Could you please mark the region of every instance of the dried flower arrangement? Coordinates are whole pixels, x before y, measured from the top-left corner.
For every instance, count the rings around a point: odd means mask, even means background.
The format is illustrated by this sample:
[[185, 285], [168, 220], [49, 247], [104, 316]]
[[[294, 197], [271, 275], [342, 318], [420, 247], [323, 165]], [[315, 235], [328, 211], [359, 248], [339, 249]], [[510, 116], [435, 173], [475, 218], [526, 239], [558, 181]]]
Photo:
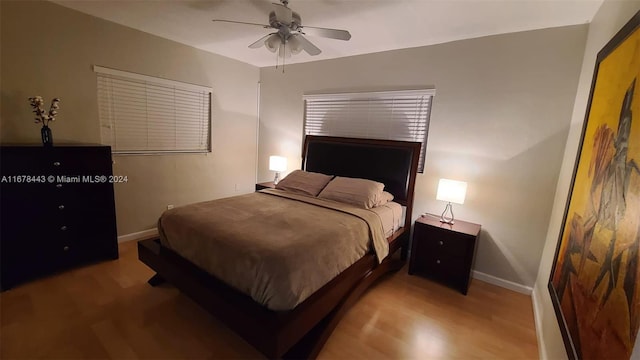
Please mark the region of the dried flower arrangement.
[[46, 112], [43, 107], [44, 103], [42, 96], [36, 96], [34, 97], [28, 98], [33, 109], [33, 111], [36, 115], [35, 119], [35, 123], [42, 123], [43, 125], [41, 131], [42, 142], [44, 146], [51, 147], [53, 143], [51, 130], [48, 126], [49, 122], [54, 121], [57, 114], [57, 110], [59, 107], [60, 98], [53, 98], [48, 112]]
[[55, 117], [57, 114], [57, 110], [59, 107], [60, 98], [53, 98], [48, 113], [43, 109], [44, 101], [41, 96], [36, 96], [29, 98], [30, 103], [33, 108], [33, 111], [36, 115], [35, 119], [35, 123], [41, 123], [46, 127], [50, 121], [55, 121]]

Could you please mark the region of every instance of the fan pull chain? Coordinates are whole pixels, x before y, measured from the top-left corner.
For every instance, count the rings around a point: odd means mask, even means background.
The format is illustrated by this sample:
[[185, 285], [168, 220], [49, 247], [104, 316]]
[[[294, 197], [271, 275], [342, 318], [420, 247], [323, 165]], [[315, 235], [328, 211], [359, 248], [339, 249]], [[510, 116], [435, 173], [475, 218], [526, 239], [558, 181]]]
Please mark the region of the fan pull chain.
[[278, 49], [276, 52], [276, 70], [278, 69], [280, 54], [281, 56], [282, 55], [283, 62], [282, 65], [282, 73], [285, 73], [285, 69], [286, 47], [286, 42], [285, 42], [283, 47], [283, 51], [282, 54], [280, 52], [280, 47], [278, 47]]

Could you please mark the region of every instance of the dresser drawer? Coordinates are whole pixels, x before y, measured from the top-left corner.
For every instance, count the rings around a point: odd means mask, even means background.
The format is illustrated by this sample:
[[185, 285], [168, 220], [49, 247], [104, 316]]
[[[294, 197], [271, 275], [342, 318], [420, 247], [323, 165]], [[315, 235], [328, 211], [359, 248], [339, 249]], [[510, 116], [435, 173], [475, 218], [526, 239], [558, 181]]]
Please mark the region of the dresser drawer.
[[0, 154], [0, 159], [1, 175], [6, 176], [29, 175], [48, 175], [52, 167], [53, 159], [53, 153], [42, 147], [20, 147], [10, 146], [8, 147], [2, 147]]
[[70, 261], [78, 263], [100, 259], [106, 259], [117, 258], [117, 243], [115, 240], [116, 229], [115, 224], [115, 217], [109, 213], [106, 209], [94, 210], [89, 209], [80, 215], [71, 211], [59, 216], [56, 223], [51, 226], [50, 232], [52, 240], [55, 242], [57, 250], [70, 251], [71, 255]]
[[3, 231], [3, 236], [1, 242], [1, 274], [0, 285], [5, 289], [25, 281], [69, 267], [73, 264], [73, 260], [69, 253], [64, 251], [64, 246], [69, 243], [70, 236], [59, 229], [54, 220], [44, 218], [28, 227], [14, 227], [12, 232]]
[[[77, 176], [110, 175], [112, 172], [112, 168], [110, 150], [108, 147], [88, 147], [84, 148], [70, 147], [54, 147], [50, 159], [50, 168], [61, 174], [69, 176]], [[97, 162], [96, 159], [103, 159]]]
[[56, 189], [52, 194], [51, 201], [57, 209], [61, 204], [66, 212], [77, 212], [78, 216], [82, 216], [82, 212], [106, 209], [110, 210], [113, 205], [114, 199], [112, 184], [107, 183], [103, 184], [93, 184], [88, 183], [84, 184], [57, 184], [62, 186]]

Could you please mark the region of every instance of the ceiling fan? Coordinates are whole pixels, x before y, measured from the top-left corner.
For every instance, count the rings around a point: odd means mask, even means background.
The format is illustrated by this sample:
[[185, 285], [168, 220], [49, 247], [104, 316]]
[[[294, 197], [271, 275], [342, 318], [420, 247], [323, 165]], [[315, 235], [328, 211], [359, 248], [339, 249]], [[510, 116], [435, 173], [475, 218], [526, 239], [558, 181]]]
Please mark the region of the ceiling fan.
[[273, 9], [269, 14], [269, 25], [237, 21], [216, 19], [212, 21], [258, 26], [269, 29], [275, 29], [276, 31], [266, 35], [249, 45], [249, 48], [255, 49], [264, 45], [269, 51], [277, 54], [277, 57], [283, 59], [299, 53], [303, 50], [312, 56], [319, 55], [322, 51], [302, 35], [309, 35], [348, 41], [351, 37], [351, 34], [345, 30], [323, 28], [307, 26], [303, 26], [301, 18], [299, 14], [291, 10], [288, 6], [289, 0], [280, 0], [281, 4], [273, 3]]

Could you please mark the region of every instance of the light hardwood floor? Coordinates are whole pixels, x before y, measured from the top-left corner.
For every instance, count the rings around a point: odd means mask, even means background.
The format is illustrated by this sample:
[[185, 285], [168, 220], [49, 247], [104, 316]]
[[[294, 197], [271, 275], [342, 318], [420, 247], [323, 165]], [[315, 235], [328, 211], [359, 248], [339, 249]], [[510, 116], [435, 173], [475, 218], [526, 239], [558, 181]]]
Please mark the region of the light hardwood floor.
[[[154, 273], [137, 259], [136, 242], [120, 243], [120, 259], [84, 267], [22, 285], [0, 294], [0, 355], [1, 359], [20, 358], [111, 358], [115, 359], [136, 358], [263, 358], [259, 353], [170, 285], [152, 288], [145, 282]], [[473, 358], [538, 359], [538, 352], [530, 297], [475, 280], [471, 284], [468, 296], [422, 278], [408, 275], [405, 267], [399, 272], [384, 278], [367, 292], [342, 320], [320, 354], [319, 359], [464, 359]]]

